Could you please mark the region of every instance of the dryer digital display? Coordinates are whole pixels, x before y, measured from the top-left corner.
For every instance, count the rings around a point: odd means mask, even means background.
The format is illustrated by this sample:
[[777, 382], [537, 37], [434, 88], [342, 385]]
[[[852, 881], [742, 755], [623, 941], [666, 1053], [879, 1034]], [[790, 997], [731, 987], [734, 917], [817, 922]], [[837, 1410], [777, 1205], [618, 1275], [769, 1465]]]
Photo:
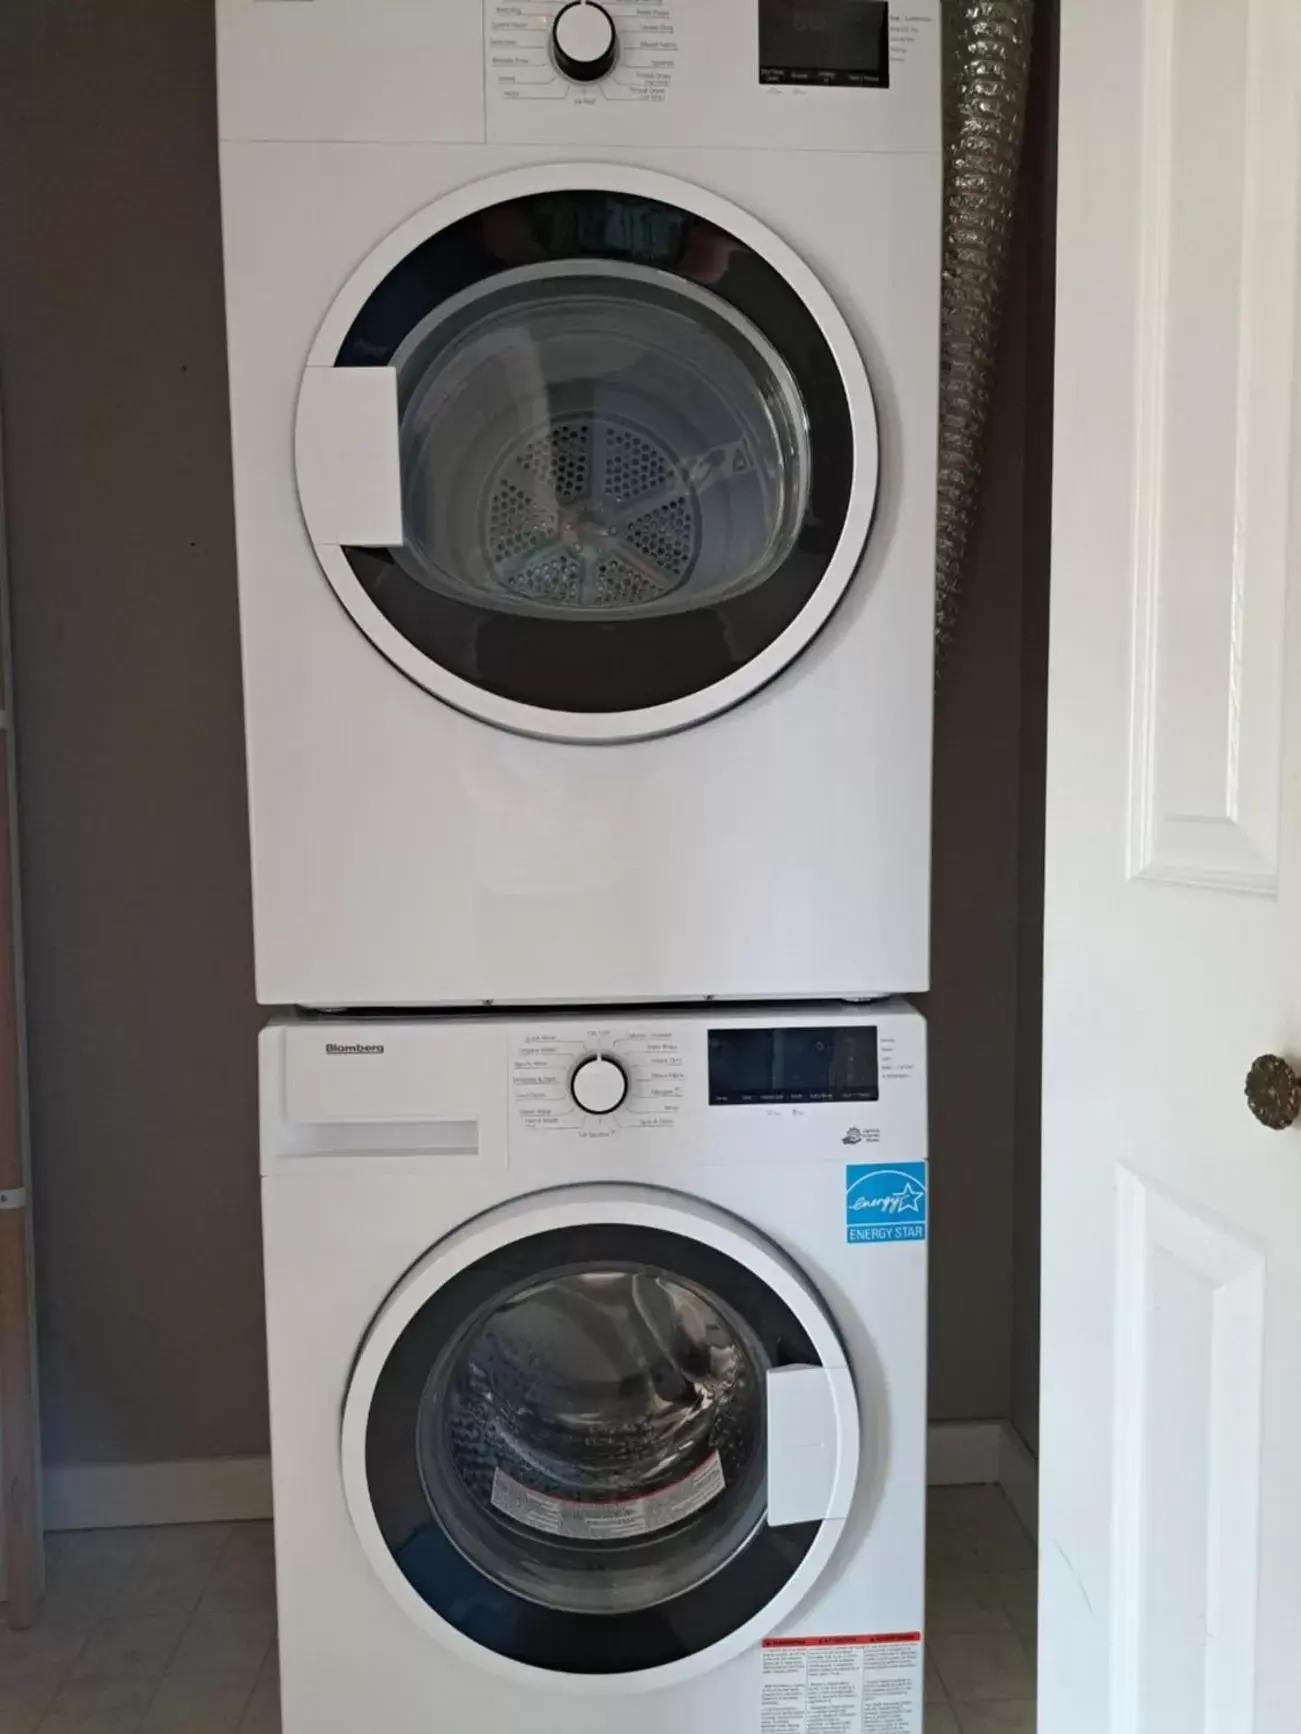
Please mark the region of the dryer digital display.
[[759, 0], [760, 83], [774, 85], [839, 86], [885, 89], [889, 84], [889, 7], [885, 0]]
[[709, 1096], [711, 1105], [797, 1104], [879, 1100], [878, 1036], [875, 1026], [810, 1027], [791, 1026], [779, 1029], [732, 1028], [711, 1030], [708, 1038]]

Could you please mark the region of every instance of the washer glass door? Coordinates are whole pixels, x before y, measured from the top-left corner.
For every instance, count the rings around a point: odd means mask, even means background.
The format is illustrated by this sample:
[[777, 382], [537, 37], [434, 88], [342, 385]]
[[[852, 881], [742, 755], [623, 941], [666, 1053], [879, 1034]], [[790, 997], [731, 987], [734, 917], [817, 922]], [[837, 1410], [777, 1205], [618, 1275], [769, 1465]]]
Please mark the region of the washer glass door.
[[399, 1334], [374, 1382], [365, 1427], [366, 1499], [390, 1558], [423, 1605], [476, 1645], [512, 1662], [570, 1675], [615, 1674], [665, 1667], [709, 1649], [757, 1617], [791, 1579], [818, 1537], [822, 1522], [769, 1522], [768, 1377], [779, 1366], [820, 1367], [817, 1348], [787, 1302], [738, 1259], [688, 1236], [638, 1224], [593, 1223], [514, 1238], [435, 1288]]
[[[435, 229], [372, 287], [330, 362], [341, 369], [389, 367], [396, 375], [403, 542], [390, 548], [344, 544], [345, 575], [321, 549], [327, 572], [364, 628], [376, 612], [404, 669], [460, 707], [529, 732], [596, 739], [661, 732], [724, 709], [780, 670], [830, 613], [860, 558], [875, 489], [875, 430], [869, 385], [843, 323], [811, 278], [798, 289], [761, 249], [680, 204], [610, 188], [547, 190], [494, 203]], [[852, 410], [844, 370], [853, 371], [858, 414]], [[358, 586], [370, 610], [343, 592]]]

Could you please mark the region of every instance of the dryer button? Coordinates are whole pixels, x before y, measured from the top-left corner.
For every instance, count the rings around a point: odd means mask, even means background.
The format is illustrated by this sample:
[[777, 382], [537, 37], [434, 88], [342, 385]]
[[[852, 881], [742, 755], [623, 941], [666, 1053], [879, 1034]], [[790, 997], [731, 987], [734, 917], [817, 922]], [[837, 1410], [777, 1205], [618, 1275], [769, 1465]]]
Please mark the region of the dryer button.
[[572, 0], [555, 17], [551, 34], [553, 58], [558, 69], [571, 80], [582, 83], [598, 81], [611, 71], [616, 61], [618, 44], [614, 22], [609, 13], [595, 0]]

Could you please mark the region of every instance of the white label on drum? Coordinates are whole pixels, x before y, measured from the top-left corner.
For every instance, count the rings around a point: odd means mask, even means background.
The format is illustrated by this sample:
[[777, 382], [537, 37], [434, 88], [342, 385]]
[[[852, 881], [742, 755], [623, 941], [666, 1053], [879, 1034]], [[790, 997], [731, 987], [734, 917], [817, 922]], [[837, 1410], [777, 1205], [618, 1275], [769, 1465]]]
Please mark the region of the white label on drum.
[[704, 1507], [723, 1491], [726, 1482], [719, 1454], [715, 1450], [699, 1467], [676, 1483], [648, 1494], [625, 1500], [585, 1501], [567, 1500], [531, 1489], [500, 1469], [494, 1471], [491, 1499], [493, 1507], [526, 1527], [548, 1535], [584, 1541], [617, 1540], [648, 1535], [678, 1523]]

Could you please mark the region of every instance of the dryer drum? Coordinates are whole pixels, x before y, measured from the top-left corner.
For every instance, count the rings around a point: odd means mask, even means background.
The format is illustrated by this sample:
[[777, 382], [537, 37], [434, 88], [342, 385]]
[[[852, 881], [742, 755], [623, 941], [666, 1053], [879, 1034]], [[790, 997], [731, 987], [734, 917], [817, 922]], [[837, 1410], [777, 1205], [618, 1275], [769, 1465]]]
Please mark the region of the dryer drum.
[[418, 325], [393, 359], [398, 376], [405, 544], [394, 556], [408, 574], [435, 591], [504, 610], [602, 617], [693, 609], [760, 586], [789, 556], [804, 520], [810, 487], [809, 419], [795, 379], [772, 345], [744, 315], [667, 273], [628, 262], [576, 261], [511, 269], [451, 300]]

